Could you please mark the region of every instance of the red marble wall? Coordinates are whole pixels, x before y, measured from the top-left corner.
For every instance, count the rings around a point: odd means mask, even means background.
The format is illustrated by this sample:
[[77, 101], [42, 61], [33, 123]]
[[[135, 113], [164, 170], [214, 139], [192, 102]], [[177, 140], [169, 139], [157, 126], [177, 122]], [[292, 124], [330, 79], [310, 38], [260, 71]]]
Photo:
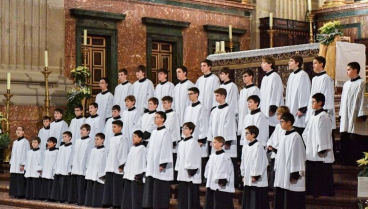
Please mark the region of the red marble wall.
[[75, 67], [76, 63], [75, 53], [76, 49], [75, 36], [76, 22], [75, 18], [70, 15], [69, 9], [74, 8], [126, 14], [126, 19], [118, 24], [118, 68], [126, 67], [129, 72], [129, 79], [135, 82], [136, 78], [134, 72], [135, 67], [140, 64], [146, 65], [146, 27], [141, 20], [142, 17], [149, 17], [191, 22], [190, 27], [183, 30], [184, 59], [183, 64], [188, 67], [190, 80], [195, 81], [201, 75], [200, 66], [200, 61], [207, 57], [207, 35], [202, 26], [207, 24], [225, 26], [231, 25], [235, 28], [247, 29], [247, 33], [240, 39], [241, 45], [241, 50], [249, 50], [249, 36], [250, 26], [249, 17], [244, 17], [214, 12], [206, 12], [201, 10], [178, 7], [131, 1], [95, 0], [82, 1], [72, 0], [65, 0], [65, 26], [66, 30], [65, 47], [65, 67], [64, 72], [66, 75]]

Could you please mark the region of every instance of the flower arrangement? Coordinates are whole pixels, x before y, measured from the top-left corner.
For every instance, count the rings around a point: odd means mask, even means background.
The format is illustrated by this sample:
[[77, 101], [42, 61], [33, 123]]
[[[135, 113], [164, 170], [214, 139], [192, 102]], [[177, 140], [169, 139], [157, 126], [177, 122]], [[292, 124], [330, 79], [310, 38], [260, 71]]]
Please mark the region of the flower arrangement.
[[320, 32], [321, 33], [317, 34], [317, 39], [320, 43], [324, 45], [328, 45], [333, 42], [335, 37], [338, 36], [343, 36], [342, 28], [341, 23], [340, 21], [334, 21], [326, 23], [322, 26], [322, 27], [318, 29]]
[[91, 75], [90, 70], [89, 72], [88, 68], [81, 66], [80, 66], [76, 68], [72, 70], [71, 70], [70, 74], [70, 78], [74, 80], [75, 84], [78, 86], [84, 86], [86, 82], [87, 78], [89, 78]]
[[363, 158], [356, 161], [357, 162], [359, 167], [361, 166], [365, 166], [363, 170], [359, 172], [358, 176], [361, 177], [368, 177], [368, 152], [362, 152], [364, 153], [364, 157]]

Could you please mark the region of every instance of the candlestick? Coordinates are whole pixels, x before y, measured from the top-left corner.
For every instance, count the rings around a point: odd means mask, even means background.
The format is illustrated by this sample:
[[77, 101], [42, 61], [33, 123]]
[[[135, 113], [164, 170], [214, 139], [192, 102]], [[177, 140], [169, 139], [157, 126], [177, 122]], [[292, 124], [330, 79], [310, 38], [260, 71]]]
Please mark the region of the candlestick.
[[225, 49], [225, 41], [221, 41], [220, 43], [221, 47], [220, 53], [221, 51], [221, 53], [225, 53], [226, 52]]
[[7, 89], [10, 90], [11, 77], [11, 73], [9, 71], [7, 74]]
[[83, 43], [85, 45], [87, 45], [87, 30], [84, 30]]
[[269, 20], [269, 25], [272, 29], [273, 25], [273, 13], [270, 13]]
[[312, 4], [311, 0], [308, 0], [308, 11], [312, 11]]
[[232, 25], [229, 25], [229, 39], [232, 39]]
[[233, 44], [234, 46], [232, 39], [232, 37], [229, 41], [230, 52], [233, 52]]
[[84, 59], [84, 63], [83, 66], [86, 67], [87, 67], [87, 54], [88, 52], [87, 45], [83, 44], [83, 46], [81, 47], [83, 47], [82, 51]]
[[308, 17], [310, 25], [310, 36], [309, 43], [314, 43], [313, 27], [314, 17], [314, 13], [313, 15], [311, 11], [309, 11]]
[[216, 42], [215, 47], [215, 53], [219, 53], [220, 51], [220, 42]]
[[273, 42], [274, 34], [276, 33], [276, 29], [275, 31], [271, 26], [269, 30], [266, 31], [269, 33], [270, 37], [270, 48], [273, 48]]
[[48, 67], [45, 67], [44, 71], [42, 71], [40, 72], [44, 75], [45, 81], [45, 101], [44, 99], [45, 103], [45, 115], [48, 116], [49, 116], [50, 99], [49, 94], [49, 92], [48, 77], [51, 73], [51, 71], [48, 71]]
[[45, 67], [48, 67], [48, 52], [46, 49], [44, 56], [45, 54]]
[[10, 134], [9, 133], [10, 129], [9, 116], [9, 112], [10, 100], [13, 95], [14, 94], [10, 94], [10, 89], [7, 89], [7, 93], [5, 94], [4, 95], [6, 99], [6, 133]]

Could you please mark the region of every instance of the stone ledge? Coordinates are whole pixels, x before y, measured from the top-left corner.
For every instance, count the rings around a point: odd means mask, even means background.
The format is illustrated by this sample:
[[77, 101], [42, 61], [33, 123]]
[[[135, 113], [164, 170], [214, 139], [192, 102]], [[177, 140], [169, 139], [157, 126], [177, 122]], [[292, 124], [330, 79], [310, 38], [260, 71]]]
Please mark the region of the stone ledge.
[[[229, 34], [229, 29], [228, 27], [213, 25], [203, 25], [204, 30], [208, 32], [225, 33]], [[237, 35], [240, 36], [246, 34], [247, 30], [246, 29], [232, 28], [232, 31], [233, 35]]]
[[165, 19], [154, 18], [148, 17], [142, 17], [142, 23], [143, 23], [147, 25], [152, 25], [161, 26], [172, 27], [184, 29], [182, 28], [188, 28], [190, 24], [190, 22], [181, 21], [177, 21]]
[[87, 10], [74, 8], [72, 9], [70, 9], [70, 13], [72, 16], [76, 16], [80, 17], [97, 19], [101, 19], [101, 18], [110, 20], [117, 21], [125, 20], [126, 15], [124, 14], [114, 13], [98, 11]]

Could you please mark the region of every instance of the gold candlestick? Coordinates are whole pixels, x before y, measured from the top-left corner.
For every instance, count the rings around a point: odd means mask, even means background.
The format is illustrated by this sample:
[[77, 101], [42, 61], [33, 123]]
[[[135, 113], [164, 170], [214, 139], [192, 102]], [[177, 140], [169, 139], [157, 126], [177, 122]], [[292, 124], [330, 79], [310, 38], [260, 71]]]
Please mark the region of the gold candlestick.
[[10, 131], [10, 127], [9, 116], [9, 112], [10, 100], [13, 95], [14, 94], [10, 94], [10, 89], [7, 89], [7, 93], [5, 94], [4, 95], [6, 99], [6, 118], [5, 122], [6, 126], [6, 133], [8, 133], [9, 135]]
[[44, 75], [45, 81], [45, 101], [44, 99], [45, 103], [45, 115], [48, 116], [49, 116], [50, 99], [49, 94], [49, 92], [48, 77], [51, 73], [51, 71], [48, 71], [48, 67], [45, 67], [45, 70], [40, 72]]
[[311, 11], [308, 12], [308, 17], [310, 25], [310, 36], [309, 43], [314, 43], [313, 30], [314, 14], [313, 15]]
[[87, 67], [87, 55], [88, 51], [87, 46], [88, 45], [82, 44], [82, 49], [84, 60], [84, 67]]
[[232, 38], [230, 38], [229, 41], [230, 52], [233, 52], [233, 48], [234, 44], [232, 40]]
[[269, 30], [266, 31], [269, 33], [270, 37], [270, 48], [273, 48], [273, 44], [274, 34], [276, 33], [276, 29], [275, 31], [272, 27], [272, 25]]

